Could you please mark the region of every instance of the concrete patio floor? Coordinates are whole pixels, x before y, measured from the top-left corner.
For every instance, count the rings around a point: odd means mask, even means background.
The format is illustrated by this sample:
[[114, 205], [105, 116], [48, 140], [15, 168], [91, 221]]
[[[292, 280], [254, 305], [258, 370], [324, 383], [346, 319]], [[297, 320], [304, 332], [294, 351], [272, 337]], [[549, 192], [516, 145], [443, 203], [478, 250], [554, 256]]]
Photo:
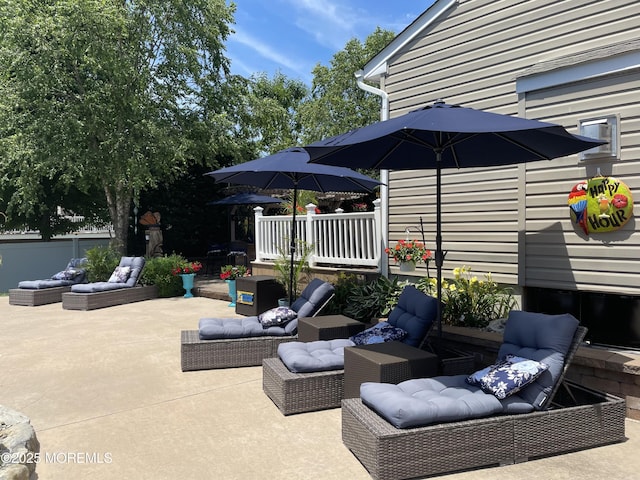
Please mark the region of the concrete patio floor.
[[[86, 312], [62, 310], [61, 303], [37, 307], [9, 306], [7, 296], [0, 297], [0, 317], [2, 321], [2, 345], [0, 349], [0, 404], [29, 416], [41, 444], [41, 454], [51, 459], [37, 464], [38, 479], [254, 479], [369, 479], [368, 473], [342, 443], [340, 409], [284, 417], [262, 391], [262, 367], [254, 367], [181, 373], [180, 365], [180, 330], [196, 328], [200, 316], [236, 316], [226, 301], [202, 297], [159, 299]], [[627, 442], [514, 465], [473, 471], [438, 477], [450, 480], [472, 480], [506, 478], [523, 480], [536, 479], [630, 480], [640, 478], [640, 423], [626, 420]]]

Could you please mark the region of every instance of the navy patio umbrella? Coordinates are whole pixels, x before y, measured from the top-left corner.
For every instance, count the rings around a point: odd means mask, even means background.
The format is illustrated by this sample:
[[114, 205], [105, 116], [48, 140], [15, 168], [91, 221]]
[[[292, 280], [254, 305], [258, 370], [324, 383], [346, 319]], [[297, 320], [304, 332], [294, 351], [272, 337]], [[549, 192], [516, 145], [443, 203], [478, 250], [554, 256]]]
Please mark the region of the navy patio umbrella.
[[208, 202], [207, 205], [254, 205], [283, 203], [284, 200], [277, 198], [250, 192], [240, 192], [219, 200]]
[[[436, 101], [433, 105], [429, 105], [392, 119], [375, 123], [340, 135], [322, 140], [305, 147], [311, 158], [310, 163], [346, 166], [351, 168], [403, 170], [412, 169], [436, 169], [436, 247], [435, 258], [437, 270], [437, 299], [441, 300], [442, 289], [441, 274], [444, 257], [442, 250], [441, 221], [441, 169], [506, 165], [546, 159], [551, 159], [572, 154], [598, 146], [606, 142], [571, 134], [559, 125], [467, 108]], [[438, 332], [441, 336], [441, 305], [438, 301]]]
[[308, 163], [309, 155], [307, 151], [299, 146], [280, 151], [274, 154], [240, 164], [220, 169], [206, 174], [212, 177], [218, 182], [249, 185], [263, 189], [282, 189], [293, 190], [293, 214], [290, 239], [290, 263], [289, 295], [290, 305], [293, 301], [293, 277], [295, 250], [295, 235], [296, 203], [298, 190], [307, 190], [325, 193], [330, 192], [369, 192], [381, 185], [379, 181], [359, 173], [348, 168]]

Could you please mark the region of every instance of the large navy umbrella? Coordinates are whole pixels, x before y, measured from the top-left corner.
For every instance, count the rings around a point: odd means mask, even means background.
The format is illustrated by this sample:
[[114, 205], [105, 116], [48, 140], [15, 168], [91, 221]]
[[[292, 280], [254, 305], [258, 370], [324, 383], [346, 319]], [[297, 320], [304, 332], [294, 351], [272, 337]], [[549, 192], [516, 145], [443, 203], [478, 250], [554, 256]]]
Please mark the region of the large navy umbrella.
[[[561, 126], [543, 122], [471, 109], [436, 101], [435, 103], [389, 120], [379, 122], [311, 144], [305, 148], [310, 154], [310, 162], [370, 169], [436, 169], [436, 239], [437, 299], [441, 299], [441, 273], [444, 256], [442, 250], [441, 223], [441, 169], [506, 165], [559, 157], [590, 149], [606, 142], [570, 134]], [[438, 301], [438, 331], [441, 336], [441, 305]]]
[[250, 205], [257, 204], [255, 205], [282, 203], [283, 199], [258, 194], [251, 192], [240, 192], [219, 200], [208, 202], [207, 205]]
[[293, 214], [290, 239], [290, 277], [289, 281], [290, 305], [293, 301], [293, 277], [295, 249], [295, 227], [297, 194], [298, 190], [307, 190], [325, 193], [330, 192], [369, 192], [379, 185], [379, 181], [359, 173], [348, 168], [308, 163], [309, 155], [305, 148], [295, 147], [280, 151], [272, 155], [229, 167], [224, 168], [205, 174], [212, 176], [217, 182], [250, 185], [264, 189], [293, 189]]

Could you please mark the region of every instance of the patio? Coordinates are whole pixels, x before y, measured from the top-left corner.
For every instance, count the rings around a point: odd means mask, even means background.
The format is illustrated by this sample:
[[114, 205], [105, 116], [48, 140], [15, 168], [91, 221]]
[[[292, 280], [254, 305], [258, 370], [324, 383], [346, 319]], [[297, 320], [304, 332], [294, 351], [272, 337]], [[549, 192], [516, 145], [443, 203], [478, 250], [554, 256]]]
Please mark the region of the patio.
[[[0, 354], [2, 374], [2, 404], [30, 417], [41, 445], [41, 454], [57, 460], [39, 463], [36, 470], [40, 479], [197, 478], [242, 479], [369, 479], [368, 473], [341, 442], [340, 409], [334, 409], [284, 417], [262, 391], [262, 367], [180, 372], [180, 330], [195, 328], [201, 316], [236, 316], [226, 301], [201, 297], [158, 299], [86, 312], [63, 310], [60, 304], [31, 307], [9, 306], [7, 295], [0, 298], [4, 342]], [[485, 469], [438, 477], [443, 479], [472, 480], [501, 477], [525, 480], [543, 477], [557, 479], [628, 479], [638, 477], [640, 461], [636, 453], [640, 447], [640, 422], [626, 420], [628, 442], [494, 469]]]

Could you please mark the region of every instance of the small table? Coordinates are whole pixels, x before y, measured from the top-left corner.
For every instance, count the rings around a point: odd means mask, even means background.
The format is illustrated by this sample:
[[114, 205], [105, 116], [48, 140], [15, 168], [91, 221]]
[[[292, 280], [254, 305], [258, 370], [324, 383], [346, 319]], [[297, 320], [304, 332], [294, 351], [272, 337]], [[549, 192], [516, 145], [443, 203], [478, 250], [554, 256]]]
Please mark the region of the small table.
[[342, 315], [325, 315], [327, 316], [307, 317], [303, 317], [298, 320], [298, 340], [302, 342], [307, 342], [321, 340], [328, 340], [344, 338], [348, 338], [364, 330], [367, 325], [361, 322]]
[[278, 299], [285, 296], [285, 291], [283, 287], [273, 276], [257, 276], [241, 277], [236, 279], [236, 290], [237, 294], [236, 305], [236, 313], [248, 316], [256, 316], [274, 307], [278, 306]]
[[437, 375], [439, 362], [437, 355], [405, 344], [395, 341], [376, 344], [356, 346], [344, 349], [344, 398], [354, 398], [360, 396], [360, 385], [364, 382], [380, 382], [396, 384], [411, 378], [432, 377]]

